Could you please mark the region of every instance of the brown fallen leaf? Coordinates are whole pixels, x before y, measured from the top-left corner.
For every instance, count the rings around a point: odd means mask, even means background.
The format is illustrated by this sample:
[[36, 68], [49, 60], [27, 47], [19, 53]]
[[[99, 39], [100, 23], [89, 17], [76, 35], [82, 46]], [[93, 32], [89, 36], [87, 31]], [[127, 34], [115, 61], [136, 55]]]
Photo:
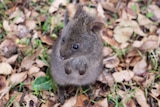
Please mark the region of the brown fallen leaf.
[[6, 75], [11, 74], [12, 70], [13, 70], [11, 66], [11, 65], [6, 62], [2, 62], [1, 64], [0, 62], [0, 74]]
[[144, 93], [141, 89], [136, 89], [135, 93], [135, 97], [138, 103], [141, 107], [150, 107], [147, 103]]
[[129, 81], [133, 78], [134, 74], [132, 71], [126, 70], [122, 70], [124, 71], [116, 72], [112, 74], [115, 81], [116, 82], [118, 82]]
[[160, 94], [160, 84], [156, 83], [151, 90], [151, 94], [155, 97], [158, 97]]
[[104, 18], [105, 18], [104, 11], [101, 4], [99, 2], [97, 8], [98, 15], [99, 17]]
[[105, 57], [110, 55], [113, 51], [110, 47], [104, 47], [103, 50], [103, 56]]
[[36, 26], [37, 22], [34, 20], [26, 20], [25, 22], [27, 27], [28, 27], [29, 30], [31, 30], [35, 29], [37, 25]]
[[35, 53], [31, 54], [33, 55], [27, 56], [22, 60], [21, 64], [21, 68], [25, 68], [26, 70], [30, 69], [30, 68], [33, 64], [35, 61], [36, 57], [37, 57], [41, 54], [42, 50], [43, 49], [38, 48], [40, 49], [35, 50]]
[[133, 28], [127, 27], [117, 26], [114, 30], [114, 36], [115, 40], [119, 43], [124, 43], [128, 41], [133, 33]]
[[104, 99], [97, 102], [96, 102], [94, 106], [97, 107], [108, 107], [108, 102], [107, 98], [104, 98]]
[[9, 56], [10, 58], [13, 54], [17, 53], [17, 47], [15, 43], [12, 39], [5, 39], [0, 45], [0, 49], [1, 55], [3, 55], [8, 58]]
[[3, 20], [3, 28], [6, 30], [4, 31], [11, 32], [12, 30], [10, 26], [8, 21], [7, 20]]
[[115, 56], [117, 55], [113, 56], [103, 59], [103, 64], [104, 64], [106, 68], [112, 68], [117, 67], [120, 62], [117, 56]]
[[43, 43], [47, 43], [45, 44], [52, 46], [54, 41], [48, 36], [44, 35], [42, 35], [40, 34], [39, 36]]
[[1, 90], [5, 88], [7, 86], [6, 79], [4, 76], [0, 76], [0, 92], [1, 94]]
[[39, 100], [38, 102], [38, 98], [30, 93], [30, 94], [25, 95], [24, 100], [26, 103], [26, 107], [30, 107], [30, 106], [31, 101], [33, 105], [31, 106], [33, 107], [37, 107]]
[[10, 85], [12, 86], [13, 85], [17, 85], [19, 83], [23, 82], [27, 77], [27, 72], [28, 71], [24, 72], [12, 74], [10, 78], [9, 79]]
[[31, 75], [40, 71], [40, 68], [34, 65], [33, 64], [29, 70], [28, 75]]
[[111, 88], [114, 84], [114, 79], [112, 75], [108, 73], [107, 73], [104, 71], [98, 76], [97, 80], [105, 84], [108, 84]]
[[146, 57], [143, 57], [142, 60], [141, 60], [138, 62], [136, 64], [133, 69], [133, 71], [135, 75], [141, 75], [146, 72], [147, 68], [147, 66]]
[[157, 28], [156, 25], [157, 24], [153, 22], [143, 15], [142, 14], [138, 14], [138, 21], [139, 25], [143, 26], [148, 29], [149, 29], [150, 32], [154, 32]]
[[151, 19], [157, 20], [155, 21], [160, 22], [160, 16], [159, 11], [160, 13], [160, 8], [157, 6], [153, 4], [154, 5], [149, 5], [147, 9], [148, 9], [148, 12], [150, 12], [154, 14], [153, 18]]
[[71, 99], [66, 100], [64, 104], [63, 103], [62, 107], [74, 107], [74, 105], [75, 105], [77, 101], [77, 97], [76, 96], [74, 97], [69, 98]]
[[[85, 105], [85, 102], [89, 102], [88, 96], [87, 98], [86, 96], [82, 94], [78, 96], [77, 99], [76, 104], [72, 107], [85, 107], [89, 104]], [[68, 107], [69, 107], [69, 106], [68, 105]]]
[[18, 57], [18, 54], [11, 56], [8, 60], [7, 58], [7, 63], [12, 64], [14, 64]]
[[142, 40], [143, 42], [141, 46], [140, 45], [140, 49], [145, 50], [157, 49], [159, 46], [159, 41], [157, 40], [159, 40], [157, 36], [155, 35], [150, 35], [149, 37], [145, 39], [145, 38]]
[[66, 6], [68, 2], [66, 1], [68, 0], [55, 0], [51, 3], [53, 4], [49, 7], [49, 13], [52, 13], [58, 10], [59, 9], [59, 5], [61, 5]]
[[149, 73], [148, 77], [142, 84], [144, 88], [146, 88], [150, 86], [154, 83], [155, 78], [155, 74], [153, 73]]

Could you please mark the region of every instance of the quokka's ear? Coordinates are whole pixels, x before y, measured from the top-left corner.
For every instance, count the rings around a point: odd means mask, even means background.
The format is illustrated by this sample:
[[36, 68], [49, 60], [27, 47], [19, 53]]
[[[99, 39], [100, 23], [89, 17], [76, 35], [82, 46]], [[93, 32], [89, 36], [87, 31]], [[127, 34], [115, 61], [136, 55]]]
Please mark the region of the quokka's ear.
[[67, 25], [69, 21], [68, 10], [66, 10], [64, 14], [64, 26], [66, 26]]
[[105, 26], [104, 23], [103, 23], [99, 21], [95, 21], [91, 23], [90, 26], [90, 30], [94, 32], [98, 32], [102, 30]]
[[76, 11], [73, 18], [77, 18], [81, 15], [79, 14], [85, 14], [85, 11], [83, 10], [83, 6], [79, 4], [78, 3], [76, 10]]

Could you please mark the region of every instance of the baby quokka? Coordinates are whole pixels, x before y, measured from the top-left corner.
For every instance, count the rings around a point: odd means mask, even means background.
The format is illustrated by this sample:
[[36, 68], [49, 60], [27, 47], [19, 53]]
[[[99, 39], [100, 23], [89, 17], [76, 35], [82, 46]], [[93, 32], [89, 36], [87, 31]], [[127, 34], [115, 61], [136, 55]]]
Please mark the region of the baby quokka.
[[62, 29], [62, 34], [58, 38], [53, 46], [51, 56], [51, 74], [54, 80], [58, 85], [58, 93], [60, 101], [62, 104], [64, 101], [64, 87], [68, 85], [82, 86], [90, 84], [95, 82], [97, 78], [102, 71], [103, 67], [102, 61], [103, 55], [102, 56], [103, 44], [102, 39], [100, 35], [100, 32], [104, 26], [104, 24], [96, 19], [97, 18], [90, 15], [85, 11], [84, 10], [82, 5], [78, 5], [74, 16], [69, 22], [65, 23], [65, 26], [63, 30]]

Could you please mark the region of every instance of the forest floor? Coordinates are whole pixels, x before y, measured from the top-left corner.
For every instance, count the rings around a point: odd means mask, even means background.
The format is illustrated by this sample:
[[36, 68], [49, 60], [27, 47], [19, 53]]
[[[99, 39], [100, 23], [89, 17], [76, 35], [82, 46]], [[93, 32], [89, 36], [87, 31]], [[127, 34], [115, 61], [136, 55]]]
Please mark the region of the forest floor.
[[56, 84], [53, 81], [50, 75], [50, 53], [55, 41], [61, 33], [62, 28], [64, 27], [64, 22], [63, 24], [65, 10], [68, 8], [69, 16], [72, 17], [76, 9], [75, 0], [4, 0], [0, 0], [0, 107], [60, 107], [58, 106], [66, 107], [160, 107], [160, 0], [80, 0], [79, 3], [84, 5], [86, 11], [90, 14], [97, 16], [99, 20], [104, 21], [105, 27], [101, 33], [104, 44], [104, 50], [103, 48], [104, 58], [103, 62], [104, 66], [104, 72], [98, 77], [97, 82], [92, 85], [92, 89], [94, 93], [93, 97], [89, 98], [87, 94], [87, 90], [76, 91], [75, 87], [69, 87], [66, 91], [67, 98], [62, 106], [58, 101]]

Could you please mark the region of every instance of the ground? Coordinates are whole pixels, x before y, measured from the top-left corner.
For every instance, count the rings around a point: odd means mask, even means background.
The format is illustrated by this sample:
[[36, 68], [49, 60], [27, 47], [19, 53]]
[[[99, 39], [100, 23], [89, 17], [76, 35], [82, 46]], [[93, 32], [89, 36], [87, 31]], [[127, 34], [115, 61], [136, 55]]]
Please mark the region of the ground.
[[27, 1], [19, 0], [0, 0], [0, 107], [56, 107], [60, 106], [64, 107], [160, 107], [160, 0], [79, 0], [79, 3], [84, 5], [84, 7], [88, 14], [94, 15], [105, 24], [105, 28], [100, 33], [104, 43], [104, 50], [103, 48], [104, 57], [103, 61], [104, 67], [103, 73], [97, 78], [97, 82], [92, 85], [92, 90], [94, 94], [92, 98], [88, 97], [87, 90], [78, 89], [81, 91], [76, 91], [74, 87], [71, 87], [66, 90], [67, 97], [63, 106], [58, 101], [56, 84], [53, 81], [50, 75], [50, 53], [55, 41], [61, 33], [61, 31], [64, 26], [63, 22], [65, 10], [68, 9], [70, 19], [72, 17], [76, 9], [76, 0], [25, 0]]

